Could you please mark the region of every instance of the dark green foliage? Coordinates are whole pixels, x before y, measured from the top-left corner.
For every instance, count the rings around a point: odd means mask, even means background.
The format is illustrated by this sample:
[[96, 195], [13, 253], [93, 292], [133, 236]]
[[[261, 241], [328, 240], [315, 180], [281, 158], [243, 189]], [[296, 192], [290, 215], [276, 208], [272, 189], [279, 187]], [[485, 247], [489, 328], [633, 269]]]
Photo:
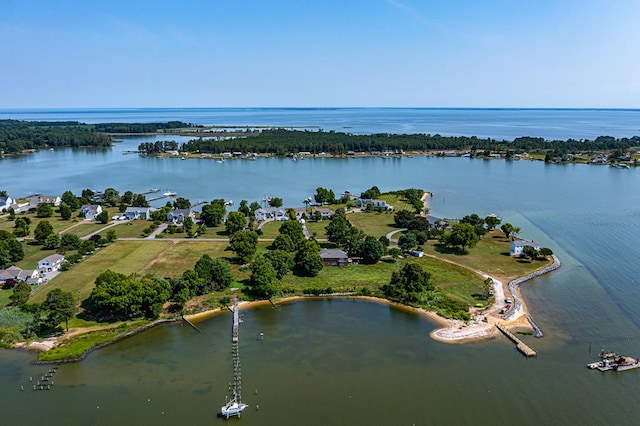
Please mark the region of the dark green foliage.
[[177, 197], [173, 203], [173, 207], [176, 209], [188, 209], [192, 206], [190, 200], [183, 197]]
[[26, 281], [19, 280], [17, 284], [13, 288], [13, 292], [10, 297], [11, 305], [19, 307], [23, 307], [28, 301], [30, 295], [31, 289], [30, 285], [25, 282]]
[[62, 194], [61, 199], [62, 203], [66, 204], [73, 212], [79, 208], [80, 208], [80, 203], [77, 197], [70, 191], [66, 191]]
[[194, 124], [177, 121], [171, 121], [167, 122], [147, 123], [101, 123], [93, 124], [92, 126], [96, 131], [108, 133], [153, 133], [162, 130], [179, 129], [184, 128], [203, 127]]
[[44, 244], [44, 243], [49, 235], [53, 234], [53, 227], [49, 221], [45, 220], [39, 222], [34, 231], [34, 237], [35, 241], [39, 244]]
[[373, 264], [378, 262], [380, 258], [384, 255], [385, 247], [382, 242], [371, 236], [366, 236], [362, 244], [360, 251], [362, 258], [363, 263]]
[[249, 262], [256, 250], [258, 239], [258, 235], [254, 231], [245, 230], [239, 231], [232, 235], [230, 239], [230, 247], [236, 254], [242, 262]]
[[66, 233], [62, 235], [61, 240], [61, 248], [68, 250], [78, 249], [80, 246], [81, 241], [79, 237], [75, 234]]
[[44, 250], [54, 250], [60, 247], [61, 241], [60, 237], [57, 233], [53, 233], [48, 236], [44, 242], [43, 247]]
[[218, 226], [222, 223], [225, 213], [226, 213], [225, 202], [223, 199], [214, 199], [210, 204], [206, 204], [202, 207], [201, 218], [207, 226], [212, 227]]
[[322, 269], [324, 265], [319, 253], [320, 253], [320, 246], [314, 241], [306, 241], [304, 244], [296, 254], [295, 259], [295, 267], [298, 272], [299, 273], [304, 276], [316, 276]]
[[50, 204], [46, 203], [39, 203], [36, 209], [36, 216], [40, 218], [50, 217], [53, 216], [54, 212], [53, 208]]
[[414, 220], [415, 216], [416, 215], [407, 210], [401, 210], [394, 214], [394, 221], [396, 225], [397, 226], [401, 228], [407, 228], [409, 227], [409, 223]]
[[273, 267], [276, 272], [276, 277], [281, 280], [288, 272], [292, 270], [295, 264], [294, 260], [292, 255], [286, 251], [280, 250], [275, 250], [267, 252], [264, 256], [271, 263]]
[[48, 315], [47, 322], [48, 327], [53, 329], [58, 326], [61, 322], [65, 322], [67, 332], [69, 327], [68, 322], [78, 310], [72, 293], [57, 288], [50, 291], [47, 295], [45, 300], [42, 304], [42, 309], [46, 310]]
[[280, 235], [288, 235], [293, 243], [297, 249], [303, 245], [305, 241], [305, 237], [303, 231], [302, 225], [298, 221], [294, 220], [288, 220], [283, 222], [279, 229]]
[[501, 223], [501, 219], [498, 217], [494, 215], [490, 215], [484, 218], [484, 220], [489, 230], [491, 230], [495, 229], [495, 227]]
[[61, 218], [65, 220], [69, 220], [72, 216], [72, 210], [65, 202], [61, 203], [59, 209]]
[[279, 282], [276, 271], [270, 261], [262, 255], [257, 255], [251, 265], [251, 276], [250, 280], [251, 284], [251, 292], [257, 297], [269, 299], [278, 293], [279, 289]]
[[320, 204], [332, 204], [336, 203], [334, 191], [322, 187], [318, 187], [314, 196], [315, 201]]
[[340, 246], [345, 246], [347, 243], [352, 225], [346, 218], [344, 215], [336, 214], [330, 221], [326, 228], [326, 234], [329, 241]]
[[113, 242], [117, 240], [117, 238], [116, 231], [113, 229], [109, 229], [106, 231], [106, 235], [105, 238], [106, 238], [108, 242]]
[[237, 211], [233, 211], [228, 213], [226, 223], [225, 222], [227, 232], [229, 235], [233, 235], [236, 232], [244, 229], [247, 225], [246, 216], [242, 213]]
[[272, 245], [274, 249], [292, 253], [296, 251], [296, 246], [289, 235], [284, 234], [280, 234], [273, 241]]
[[[229, 263], [226, 260], [219, 258], [212, 259], [209, 255], [205, 254], [197, 261], [194, 267], [197, 276], [206, 283], [206, 289], [213, 291], [218, 291], [227, 288], [233, 281], [233, 277]], [[198, 288], [198, 291], [194, 291], [193, 296], [202, 294]]]
[[95, 286], [87, 302], [87, 306], [90, 312], [98, 318], [121, 319], [129, 319], [143, 316], [149, 318], [156, 318], [161, 311], [163, 305], [168, 299], [171, 293], [171, 287], [167, 281], [150, 276], [141, 277], [133, 276], [127, 276], [107, 270], [98, 276], [95, 281]]
[[399, 248], [404, 251], [410, 250], [414, 248], [418, 245], [416, 234], [413, 232], [403, 233], [399, 238], [398, 243]]
[[553, 255], [553, 251], [551, 249], [546, 247], [542, 247], [541, 249], [540, 247], [539, 253], [541, 256], [546, 257]]
[[26, 237], [29, 233], [29, 223], [25, 220], [29, 218], [24, 218], [18, 217], [20, 218], [15, 219], [15, 224], [13, 233], [15, 237]]
[[92, 254], [95, 249], [95, 242], [90, 240], [82, 240], [78, 249], [78, 253], [81, 255], [88, 255]]
[[381, 193], [378, 187], [374, 186], [360, 194], [362, 199], [375, 199], [379, 197], [380, 197]]
[[442, 234], [440, 238], [440, 242], [447, 246], [460, 247], [460, 250], [464, 252], [467, 247], [471, 248], [475, 246], [479, 240], [479, 239], [474, 226], [468, 223], [456, 223], [452, 226], [452, 230]]
[[384, 295], [391, 300], [406, 304], [415, 304], [425, 301], [427, 297], [427, 293], [432, 291], [436, 288], [430, 281], [430, 274], [423, 269], [418, 263], [406, 263], [400, 271], [394, 271], [389, 284], [384, 285], [381, 289]]
[[146, 199], [145, 195], [141, 194], [135, 194], [131, 202], [132, 206], [135, 207], [150, 207], [149, 203]]
[[269, 206], [274, 207], [282, 207], [283, 203], [283, 202], [282, 198], [278, 197], [273, 197], [268, 200]]
[[0, 230], [0, 269], [4, 269], [21, 260], [24, 258], [24, 250], [22, 244], [18, 241], [14, 235], [4, 230]]

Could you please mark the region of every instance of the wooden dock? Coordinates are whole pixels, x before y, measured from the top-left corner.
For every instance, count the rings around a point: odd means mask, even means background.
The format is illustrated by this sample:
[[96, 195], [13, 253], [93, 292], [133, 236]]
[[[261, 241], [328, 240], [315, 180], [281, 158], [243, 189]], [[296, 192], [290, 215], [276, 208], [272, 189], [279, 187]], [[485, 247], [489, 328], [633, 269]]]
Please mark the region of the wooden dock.
[[496, 324], [496, 327], [506, 336], [512, 341], [516, 344], [516, 348], [523, 354], [528, 357], [533, 357], [538, 354], [529, 346], [508, 330], [503, 326], [499, 324]]

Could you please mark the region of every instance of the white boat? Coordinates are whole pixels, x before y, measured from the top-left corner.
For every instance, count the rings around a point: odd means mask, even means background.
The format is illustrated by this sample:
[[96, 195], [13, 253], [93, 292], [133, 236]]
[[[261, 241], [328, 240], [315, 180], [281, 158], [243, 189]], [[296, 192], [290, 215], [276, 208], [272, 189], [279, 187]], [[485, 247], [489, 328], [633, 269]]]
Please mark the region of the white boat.
[[228, 419], [229, 417], [234, 416], [240, 417], [241, 412], [249, 406], [241, 402], [236, 402], [234, 398], [225, 405], [221, 407], [221, 412], [222, 416]]
[[171, 197], [177, 195], [177, 193], [176, 192], [172, 192], [168, 191], [168, 192], [163, 193], [163, 196], [167, 197]]

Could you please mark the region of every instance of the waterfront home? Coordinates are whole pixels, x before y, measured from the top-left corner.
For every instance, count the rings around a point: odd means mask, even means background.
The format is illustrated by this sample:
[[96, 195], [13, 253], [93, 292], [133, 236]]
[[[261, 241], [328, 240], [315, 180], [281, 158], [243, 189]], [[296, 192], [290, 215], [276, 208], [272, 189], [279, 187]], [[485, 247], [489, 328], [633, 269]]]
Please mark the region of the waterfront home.
[[371, 205], [375, 209], [381, 209], [389, 211], [393, 210], [393, 206], [387, 204], [385, 200], [369, 199], [365, 199], [359, 198], [356, 202], [356, 208], [366, 208], [366, 206]]
[[528, 246], [532, 246], [536, 250], [540, 250], [540, 246], [537, 242], [521, 239], [511, 241], [510, 246], [510, 256], [520, 256], [523, 252], [524, 247]]
[[59, 206], [61, 202], [61, 198], [58, 196], [37, 196], [29, 200], [29, 209], [33, 209], [37, 208], [41, 204], [46, 203], [51, 205], [55, 207]]
[[27, 282], [29, 284], [36, 285], [41, 283], [40, 275], [37, 270], [24, 270], [14, 265], [6, 269], [0, 270], [0, 285], [4, 285], [8, 279], [12, 279], [18, 282], [18, 280]]
[[167, 214], [167, 221], [172, 222], [173, 224], [184, 223], [185, 218], [189, 217], [193, 219], [195, 218], [195, 212], [191, 208], [187, 209], [175, 209]]
[[322, 249], [320, 252], [320, 256], [322, 259], [324, 266], [338, 266], [340, 267], [349, 265], [349, 259], [347, 253], [341, 250], [335, 249]]
[[85, 217], [86, 220], [94, 220], [96, 216], [102, 213], [102, 208], [100, 205], [92, 204], [88, 204], [86, 205], [82, 205], [81, 208], [80, 212], [81, 216]]
[[269, 207], [265, 208], [261, 208], [255, 211], [254, 213], [256, 221], [260, 222], [269, 219], [274, 219], [278, 220], [286, 217], [285, 209], [277, 207]]
[[63, 255], [57, 254], [53, 254], [43, 259], [38, 262], [38, 269], [40, 272], [42, 274], [59, 270], [59, 269], [65, 258]]
[[2, 195], [4, 196], [0, 196], [0, 212], [11, 207], [13, 203], [13, 199], [7, 195]]
[[298, 220], [304, 217], [314, 219], [316, 212], [320, 212], [322, 220], [328, 219], [334, 216], [335, 212], [328, 208], [322, 208], [314, 207], [310, 209], [304, 208], [294, 208], [295, 213]]
[[141, 219], [146, 220], [150, 218], [150, 214], [155, 210], [149, 207], [127, 207], [124, 213], [125, 219], [132, 220]]

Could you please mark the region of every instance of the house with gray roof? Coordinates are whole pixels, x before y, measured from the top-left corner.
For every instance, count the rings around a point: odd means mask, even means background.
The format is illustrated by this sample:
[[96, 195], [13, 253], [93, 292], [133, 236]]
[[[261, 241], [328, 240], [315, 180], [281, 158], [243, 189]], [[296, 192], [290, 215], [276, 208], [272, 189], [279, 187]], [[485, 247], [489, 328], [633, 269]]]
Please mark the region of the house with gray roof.
[[100, 205], [92, 204], [88, 204], [86, 205], [82, 205], [81, 208], [80, 212], [82, 216], [84, 216], [86, 220], [94, 220], [96, 216], [102, 213], [102, 208]]
[[172, 224], [183, 223], [185, 218], [189, 217], [193, 219], [195, 216], [195, 212], [190, 208], [188, 209], [175, 209], [167, 214], [167, 221], [174, 223]]
[[150, 215], [155, 209], [148, 207], [127, 207], [124, 213], [125, 219], [132, 220], [141, 219], [146, 220], [150, 218]]
[[510, 256], [520, 256], [523, 252], [524, 247], [528, 246], [532, 246], [536, 250], [540, 250], [540, 246], [537, 242], [522, 239], [518, 239], [510, 242]]
[[43, 259], [38, 262], [38, 269], [42, 275], [43, 274], [49, 272], [58, 271], [65, 259], [64, 255], [58, 254], [53, 254]]
[[320, 256], [325, 266], [347, 266], [349, 263], [349, 258], [346, 252], [338, 249], [322, 249], [320, 252]]

